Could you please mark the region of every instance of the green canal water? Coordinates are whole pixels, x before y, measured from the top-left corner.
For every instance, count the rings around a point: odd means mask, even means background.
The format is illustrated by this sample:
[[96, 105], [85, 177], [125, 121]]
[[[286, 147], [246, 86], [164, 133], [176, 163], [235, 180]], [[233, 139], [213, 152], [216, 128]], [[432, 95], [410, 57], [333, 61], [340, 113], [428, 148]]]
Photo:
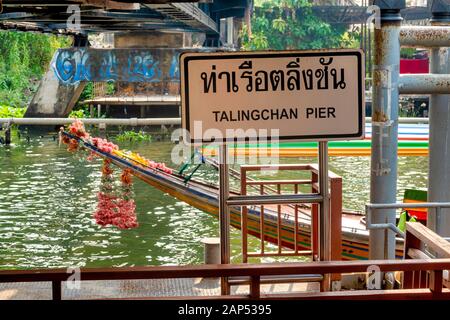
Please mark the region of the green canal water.
[[[211, 216], [171, 197], [136, 179], [135, 189], [139, 228], [125, 231], [109, 227], [102, 228], [95, 224], [92, 215], [96, 207], [96, 195], [99, 189], [101, 173], [101, 160], [87, 162], [68, 152], [49, 136], [34, 138], [29, 142], [15, 138], [11, 147], [0, 146], [0, 269], [48, 268], [63, 267], [94, 267], [187, 264], [201, 263], [203, 259], [203, 248], [200, 240], [205, 237], [218, 236], [218, 221]], [[361, 211], [369, 198], [370, 157], [330, 157], [330, 169], [343, 177], [344, 208]], [[399, 162], [399, 189], [397, 197], [400, 202], [405, 188], [426, 188], [427, 157], [400, 157]], [[171, 157], [172, 143], [168, 141], [147, 143], [119, 143], [121, 148], [135, 151], [148, 158], [172, 166]], [[240, 262], [240, 233], [233, 229], [232, 234], [233, 261]], [[197, 177], [210, 181], [217, 181], [217, 174], [213, 168], [203, 167]], [[281, 163], [315, 163], [314, 158], [281, 159]], [[256, 240], [251, 239], [250, 244], [257, 247]]]

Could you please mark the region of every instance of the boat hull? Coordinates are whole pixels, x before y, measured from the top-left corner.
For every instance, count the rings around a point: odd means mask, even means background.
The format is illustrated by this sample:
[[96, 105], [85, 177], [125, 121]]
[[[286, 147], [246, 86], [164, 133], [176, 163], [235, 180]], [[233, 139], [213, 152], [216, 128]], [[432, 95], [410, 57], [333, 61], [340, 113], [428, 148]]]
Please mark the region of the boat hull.
[[[219, 217], [218, 198], [218, 190], [217, 186], [193, 180], [185, 182], [183, 177], [176, 174], [169, 174], [156, 169], [144, 167], [129, 160], [116, 155], [102, 152], [88, 142], [82, 145], [101, 157], [106, 158], [119, 167], [130, 169], [134, 175], [151, 186], [217, 218]], [[361, 216], [347, 214], [343, 214], [342, 227], [342, 251], [341, 256], [343, 260], [358, 260], [369, 259], [369, 237], [364, 225], [360, 220]], [[284, 248], [294, 250], [296, 242], [299, 250], [311, 250], [311, 222], [306, 220], [299, 221], [298, 226], [297, 238], [295, 240], [295, 224], [292, 219], [282, 218], [282, 225], [280, 237]], [[264, 217], [263, 236], [265, 241], [278, 244], [277, 215], [273, 211], [264, 210]], [[260, 216], [261, 212], [254, 208], [248, 211], [248, 217], [247, 226], [249, 234], [261, 239]], [[237, 229], [241, 229], [241, 213], [239, 208], [230, 208], [230, 224]], [[396, 253], [397, 258], [403, 258], [402, 242], [399, 238]], [[287, 213], [288, 206], [281, 206], [281, 212]]]

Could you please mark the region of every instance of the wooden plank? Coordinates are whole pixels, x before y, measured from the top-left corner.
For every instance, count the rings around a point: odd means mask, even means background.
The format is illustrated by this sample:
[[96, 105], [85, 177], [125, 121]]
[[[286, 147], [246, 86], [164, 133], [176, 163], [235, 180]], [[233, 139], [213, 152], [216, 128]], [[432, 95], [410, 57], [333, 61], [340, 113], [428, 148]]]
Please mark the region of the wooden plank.
[[[412, 259], [408, 260], [372, 260], [350, 261], [326, 261], [297, 263], [237, 264], [219, 264], [203, 265], [169, 266], [132, 267], [116, 268], [81, 268], [81, 280], [87, 280], [150, 279], [212, 277], [247, 276], [315, 274], [338, 273], [366, 272], [369, 267], [375, 265], [379, 267], [382, 272], [394, 271], [437, 270], [450, 270], [450, 259]], [[65, 281], [70, 276], [65, 269], [45, 269], [43, 270], [22, 270], [0, 271], [0, 282]]]
[[403, 273], [403, 277], [402, 286], [403, 289], [412, 289], [413, 287], [413, 271], [407, 271]]
[[[330, 254], [331, 260], [341, 260], [342, 254], [342, 178], [333, 178], [330, 182], [330, 248]], [[331, 281], [341, 281], [341, 274], [331, 274]]]
[[259, 299], [260, 297], [260, 276], [253, 276], [251, 277], [250, 290], [250, 298], [253, 299]]
[[268, 164], [270, 165], [244, 165], [240, 166], [243, 167], [248, 171], [261, 171], [261, 169], [264, 169], [265, 171], [270, 170], [310, 170], [312, 169], [312, 165], [307, 164], [303, 165], [293, 164], [276, 164], [278, 165], [272, 164], [274, 165]]
[[[318, 204], [311, 204], [311, 234], [310, 238], [312, 251], [313, 251], [313, 260], [318, 260], [319, 242], [319, 236], [318, 238], [319, 230], [319, 208]], [[318, 175], [317, 171], [311, 171], [311, 178], [312, 184], [311, 193], [317, 193], [319, 189], [318, 188]]]
[[215, 296], [166, 296], [144, 297], [136, 297], [118, 298], [96, 299], [97, 300], [154, 300], [169, 300], [173, 301], [184, 300], [190, 301], [191, 300], [196, 300], [207, 301], [211, 300], [215, 301], [218, 300], [225, 301], [232, 300], [230, 301], [239, 300], [247, 300], [251, 299], [249, 295], [227, 295], [225, 296], [217, 295]]
[[[247, 263], [248, 261], [248, 237], [247, 239], [248, 232], [248, 228], [247, 224], [248, 220], [247, 213], [248, 215], [248, 207], [245, 206], [241, 208], [241, 238], [242, 244], [241, 242], [242, 249], [243, 263]], [[241, 179], [240, 183], [241, 189], [240, 191], [243, 196], [247, 195], [247, 176], [246, 171], [245, 169], [241, 167], [240, 175]]]
[[261, 295], [261, 299], [294, 300], [434, 300], [432, 299], [446, 300], [450, 299], [450, 291], [446, 290], [440, 294], [431, 292], [429, 289], [400, 289], [396, 290], [365, 290], [343, 291], [313, 293], [291, 294], [267, 295]]
[[428, 228], [420, 223], [416, 222], [406, 222], [406, 232], [413, 235], [423, 243], [428, 245], [429, 249], [437, 253], [441, 257], [450, 258], [450, 243]]
[[[404, 259], [409, 259], [413, 258], [408, 255], [408, 254], [411, 250], [419, 250], [421, 243], [419, 239], [413, 234], [409, 232], [406, 232], [406, 235], [404, 243], [404, 252], [403, 250]], [[408, 289], [419, 288], [419, 286], [417, 286], [418, 280], [416, 272], [412, 271], [406, 271], [404, 272], [403, 283], [403, 289]]]
[[311, 256], [313, 251], [309, 250], [300, 250], [296, 252], [294, 251], [283, 251], [281, 255], [278, 251], [276, 252], [266, 252], [262, 253], [256, 252], [248, 252], [248, 256], [251, 257], [281, 257], [300, 256]]
[[247, 185], [262, 185], [260, 184], [269, 185], [287, 185], [292, 184], [296, 185], [300, 184], [305, 185], [310, 185], [312, 182], [309, 180], [305, 180], [307, 179], [303, 180], [255, 180], [249, 181], [248, 180]]
[[441, 270], [434, 270], [436, 271], [431, 271], [430, 275], [430, 279], [429, 286], [430, 290], [434, 293], [442, 293], [443, 287], [443, 271]]
[[62, 294], [61, 281], [52, 281], [52, 298], [53, 300], [60, 301], [62, 298]]
[[431, 259], [433, 258], [427, 255], [427, 254], [422, 251], [418, 249], [413, 248], [409, 248], [407, 254], [408, 257], [412, 259]]

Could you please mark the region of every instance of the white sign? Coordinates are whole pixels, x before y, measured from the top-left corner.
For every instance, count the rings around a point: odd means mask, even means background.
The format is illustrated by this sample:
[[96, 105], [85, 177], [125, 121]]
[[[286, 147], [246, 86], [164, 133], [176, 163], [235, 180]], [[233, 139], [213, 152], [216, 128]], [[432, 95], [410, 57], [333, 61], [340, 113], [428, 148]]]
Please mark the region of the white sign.
[[254, 130], [278, 130], [280, 140], [337, 140], [360, 139], [364, 137], [364, 56], [362, 50], [320, 50], [312, 51], [231, 52], [223, 53], [185, 53], [180, 56], [181, 78], [182, 115], [183, 128], [190, 133], [186, 140], [191, 143], [236, 141], [245, 139], [245, 133]]

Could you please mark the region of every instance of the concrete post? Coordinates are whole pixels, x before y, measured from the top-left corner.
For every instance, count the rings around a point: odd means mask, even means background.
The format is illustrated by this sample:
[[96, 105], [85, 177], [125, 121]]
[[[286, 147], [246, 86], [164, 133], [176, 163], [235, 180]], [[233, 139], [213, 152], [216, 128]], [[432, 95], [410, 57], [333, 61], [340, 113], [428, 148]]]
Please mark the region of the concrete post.
[[[450, 159], [450, 95], [438, 94], [432, 94], [430, 98], [429, 125], [429, 161], [428, 184], [428, 202], [446, 202], [450, 201], [450, 162], [447, 160]], [[430, 228], [443, 237], [450, 237], [450, 209], [443, 209], [438, 213], [433, 210], [429, 210], [428, 219], [427, 223]], [[436, 74], [450, 74], [450, 48], [431, 48], [430, 72]], [[450, 6], [448, 1], [438, 1], [434, 0], [431, 7], [432, 13], [432, 18], [431, 22], [433, 26], [450, 26]]]
[[[380, 7], [381, 17], [381, 29], [375, 28], [375, 38], [373, 78], [372, 135], [370, 203], [395, 203], [397, 188], [397, 169], [398, 107], [399, 95], [397, 85], [399, 77], [400, 51], [400, 42], [399, 37], [401, 22], [400, 10], [405, 7], [405, 1], [376, 1], [372, 3]], [[395, 234], [389, 230], [371, 230], [369, 240], [369, 253], [370, 259], [395, 259]], [[396, 210], [389, 209], [387, 210], [378, 210], [373, 217], [373, 223], [396, 223]]]
[[202, 239], [202, 243], [204, 244], [204, 263], [207, 264], [220, 264], [221, 262], [220, 245], [220, 238], [217, 238], [214, 237], [210, 238], [206, 238]]

